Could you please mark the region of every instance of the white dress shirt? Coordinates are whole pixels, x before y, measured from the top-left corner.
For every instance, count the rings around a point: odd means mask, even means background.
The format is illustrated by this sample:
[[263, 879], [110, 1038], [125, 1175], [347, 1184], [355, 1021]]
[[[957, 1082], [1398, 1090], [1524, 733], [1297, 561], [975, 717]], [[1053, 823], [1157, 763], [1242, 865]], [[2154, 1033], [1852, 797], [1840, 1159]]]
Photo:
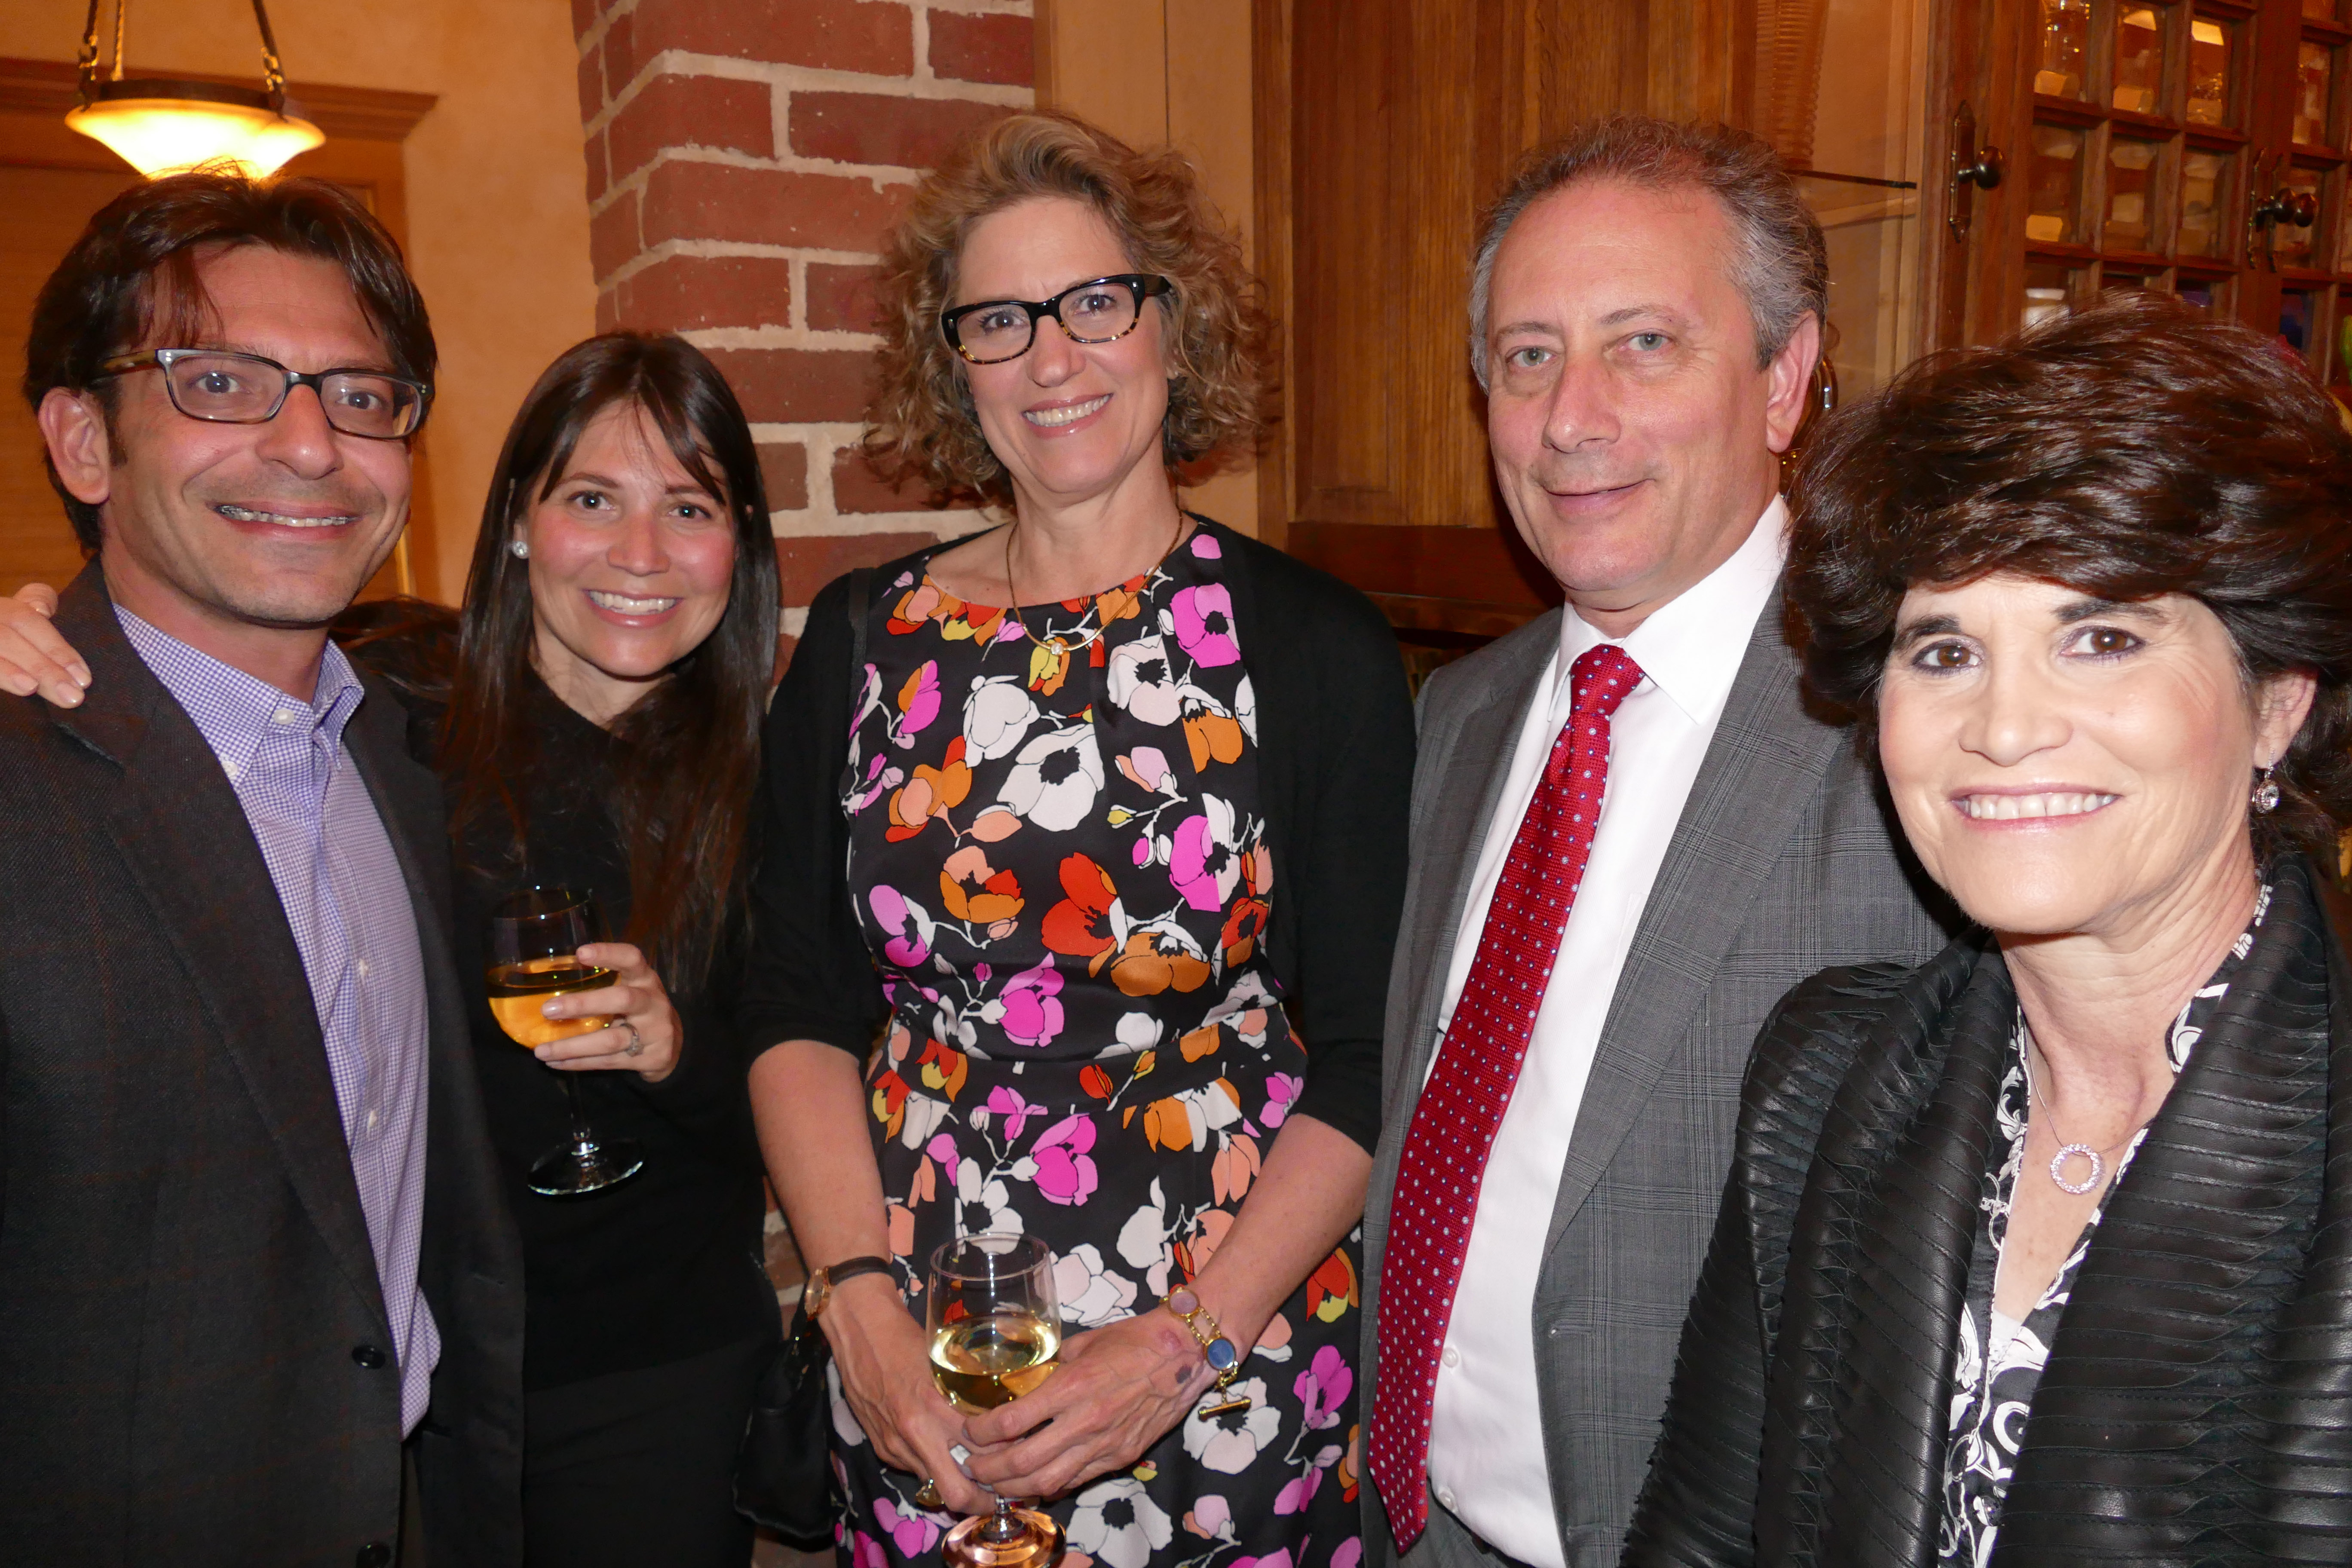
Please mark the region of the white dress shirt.
[[[1619, 644], [1644, 674], [1613, 715], [1608, 783], [1586, 872], [1561, 941], [1516, 1088], [1491, 1148], [1436, 1383], [1429, 1457], [1429, 1482], [1437, 1500], [1493, 1547], [1538, 1568], [1562, 1568], [1563, 1550], [1552, 1504], [1540, 1413], [1531, 1311], [1556, 1194], [1598, 1040], [1640, 919], [1760, 615], [1785, 565], [1787, 510], [1776, 497], [1736, 553], [1703, 580], [1654, 613]], [[1439, 1017], [1442, 1037], [1469, 972], [1504, 864], [1559, 732], [1570, 715], [1572, 661], [1607, 638], [1568, 609], [1549, 683], [1526, 714], [1462, 915]]]

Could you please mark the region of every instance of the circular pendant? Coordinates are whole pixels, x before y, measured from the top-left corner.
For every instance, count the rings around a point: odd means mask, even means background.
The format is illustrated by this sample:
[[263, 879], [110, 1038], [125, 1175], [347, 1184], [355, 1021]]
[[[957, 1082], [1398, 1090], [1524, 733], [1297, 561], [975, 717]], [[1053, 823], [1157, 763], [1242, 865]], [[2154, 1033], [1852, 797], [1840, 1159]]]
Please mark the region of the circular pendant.
[[[2062, 1147], [2053, 1158], [2049, 1167], [2050, 1175], [2054, 1184], [2071, 1194], [2079, 1195], [2089, 1192], [2098, 1185], [2104, 1173], [2104, 1163], [2099, 1153], [2088, 1146], [2078, 1143], [2070, 1143]], [[2070, 1159], [2078, 1155], [2087, 1158], [2091, 1165], [2090, 1173], [2079, 1184], [2066, 1180], [2062, 1172]]]

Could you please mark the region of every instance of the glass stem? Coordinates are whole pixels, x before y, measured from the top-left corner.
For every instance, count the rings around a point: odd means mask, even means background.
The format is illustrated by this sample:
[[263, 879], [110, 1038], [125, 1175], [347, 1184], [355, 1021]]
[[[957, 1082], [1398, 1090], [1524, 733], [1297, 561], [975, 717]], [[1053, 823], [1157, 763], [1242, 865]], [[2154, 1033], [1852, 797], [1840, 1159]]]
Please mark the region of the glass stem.
[[556, 1069], [562, 1081], [566, 1093], [575, 1156], [592, 1157], [598, 1152], [593, 1134], [582, 1110], [575, 1074], [569, 1070]]

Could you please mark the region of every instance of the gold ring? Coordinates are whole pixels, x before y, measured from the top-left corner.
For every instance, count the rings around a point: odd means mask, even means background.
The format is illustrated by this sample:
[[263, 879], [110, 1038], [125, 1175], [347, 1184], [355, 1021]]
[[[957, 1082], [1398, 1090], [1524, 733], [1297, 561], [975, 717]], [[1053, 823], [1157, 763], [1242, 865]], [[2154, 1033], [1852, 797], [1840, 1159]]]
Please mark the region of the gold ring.
[[935, 1479], [927, 1478], [915, 1495], [915, 1501], [925, 1510], [940, 1510], [944, 1506], [942, 1498], [938, 1490]]

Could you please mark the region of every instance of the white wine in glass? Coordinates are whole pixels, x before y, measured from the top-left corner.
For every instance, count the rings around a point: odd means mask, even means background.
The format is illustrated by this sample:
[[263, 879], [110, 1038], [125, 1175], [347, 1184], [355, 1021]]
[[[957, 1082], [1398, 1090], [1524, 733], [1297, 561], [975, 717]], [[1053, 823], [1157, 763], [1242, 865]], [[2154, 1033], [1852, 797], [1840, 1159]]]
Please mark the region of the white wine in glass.
[[[563, 888], [530, 887], [503, 899], [490, 913], [486, 982], [491, 1012], [503, 1032], [527, 1048], [609, 1026], [613, 1019], [603, 1016], [550, 1020], [540, 1007], [554, 996], [609, 985], [613, 971], [581, 961], [578, 950], [603, 935], [597, 908], [590, 896]], [[563, 1083], [572, 1130], [571, 1141], [541, 1156], [530, 1169], [528, 1183], [533, 1192], [550, 1197], [578, 1196], [605, 1189], [635, 1175], [645, 1165], [642, 1152], [633, 1141], [601, 1142], [582, 1110], [574, 1074], [551, 1068]]]
[[[999, 1233], [968, 1236], [935, 1248], [929, 1271], [927, 1309], [934, 1383], [953, 1405], [966, 1414], [980, 1414], [1034, 1391], [1055, 1370], [1062, 1336], [1051, 1249], [1036, 1237]], [[944, 1561], [957, 1568], [1047, 1568], [1061, 1553], [1064, 1533], [1049, 1515], [997, 1494], [992, 1513], [966, 1518], [951, 1529], [942, 1547]]]

